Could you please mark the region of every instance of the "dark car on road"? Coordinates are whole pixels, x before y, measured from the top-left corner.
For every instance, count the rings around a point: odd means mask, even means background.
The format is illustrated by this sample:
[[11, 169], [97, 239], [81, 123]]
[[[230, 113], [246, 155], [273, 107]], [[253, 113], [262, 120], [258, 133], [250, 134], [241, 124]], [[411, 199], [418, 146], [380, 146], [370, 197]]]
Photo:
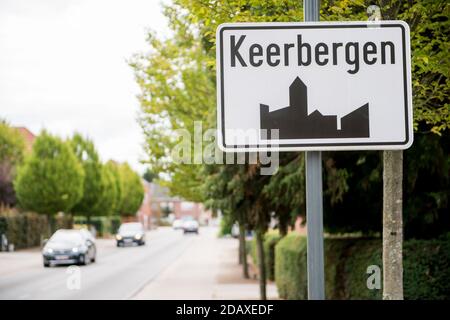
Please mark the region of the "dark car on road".
[[145, 232], [144, 228], [142, 224], [137, 222], [133, 222], [131, 223], [123, 223], [120, 227], [116, 235], [117, 246], [123, 246], [126, 244], [132, 244], [136, 243], [138, 245], [145, 245]]
[[74, 264], [85, 265], [96, 261], [96, 246], [94, 237], [86, 230], [59, 229], [55, 232], [50, 239], [46, 242], [42, 252], [43, 256], [43, 263], [44, 267], [48, 267], [52, 265], [69, 264]]

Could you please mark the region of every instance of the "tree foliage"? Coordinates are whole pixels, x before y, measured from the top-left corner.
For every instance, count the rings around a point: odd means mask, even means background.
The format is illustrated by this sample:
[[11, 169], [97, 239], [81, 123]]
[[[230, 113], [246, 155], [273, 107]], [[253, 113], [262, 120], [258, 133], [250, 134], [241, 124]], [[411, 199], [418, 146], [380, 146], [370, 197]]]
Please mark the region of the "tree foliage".
[[110, 160], [105, 165], [107, 170], [113, 175], [113, 179], [115, 186], [115, 193], [116, 191], [114, 204], [112, 207], [110, 211], [111, 214], [118, 215], [120, 214], [120, 208], [123, 202], [124, 193], [123, 188], [123, 183], [121, 178], [120, 169], [119, 165], [115, 162]]
[[[146, 55], [136, 56], [132, 63], [141, 92], [140, 100], [142, 108], [141, 123], [147, 138], [147, 153], [152, 166], [169, 177], [166, 182], [172, 192], [192, 200], [203, 201], [230, 214], [247, 202], [247, 210], [256, 205], [260, 199], [266, 208], [275, 211], [283, 229], [295, 215], [304, 215], [304, 161], [302, 153], [283, 154], [280, 159], [281, 169], [267, 181], [251, 174], [252, 166], [206, 165], [201, 168], [197, 165], [186, 165], [173, 162], [171, 151], [178, 142], [174, 129], [185, 129], [193, 136], [193, 121], [201, 121], [215, 127], [215, 31], [218, 25], [225, 22], [272, 22], [303, 21], [302, 1], [294, 0], [234, 0], [226, 1], [192, 0], [176, 0], [164, 9], [174, 35], [164, 41], [151, 34], [148, 39], [152, 50]], [[450, 4], [444, 0], [380, 0], [375, 3], [380, 6], [383, 19], [398, 19], [406, 21], [411, 28], [412, 72], [415, 143], [405, 154], [404, 185], [406, 236], [428, 237], [449, 229], [448, 206], [450, 201], [449, 160], [449, 58], [449, 16]], [[379, 152], [324, 152], [323, 156], [324, 170], [324, 227], [330, 232], [362, 231], [367, 233], [381, 231], [382, 179], [382, 161]], [[320, 13], [322, 21], [368, 20], [367, 9], [374, 1], [362, 0], [322, 0]], [[253, 218], [248, 212], [250, 224]]]
[[82, 164], [85, 175], [83, 191], [84, 190], [82, 197], [73, 208], [73, 212], [76, 214], [88, 217], [104, 214], [103, 210], [105, 206], [103, 203], [110, 196], [110, 190], [108, 190], [108, 180], [103, 166], [99, 158], [98, 154], [92, 141], [87, 138], [83, 138], [80, 134], [75, 134], [70, 142], [73, 150], [79, 161]]
[[118, 183], [116, 175], [113, 168], [107, 165], [102, 165], [102, 174], [105, 180], [105, 191], [99, 199], [97, 210], [98, 214], [102, 216], [116, 214], [118, 208], [121, 195], [119, 193], [119, 186], [120, 182]]
[[58, 138], [43, 131], [35, 141], [31, 155], [27, 157], [24, 163], [19, 169], [16, 177], [14, 183], [15, 190], [21, 207], [26, 210], [31, 210], [43, 214], [52, 215], [58, 212], [70, 212], [74, 205], [79, 201], [83, 194], [84, 171], [69, 145]]
[[124, 216], [130, 216], [135, 215], [137, 211], [140, 207], [142, 203], [144, 196], [144, 188], [140, 176], [132, 170], [128, 164], [126, 163], [120, 165], [120, 169], [119, 170], [122, 183], [122, 202], [119, 209], [120, 214]]
[[0, 120], [0, 205], [13, 206], [16, 202], [16, 198], [13, 186], [13, 180], [15, 175], [16, 167], [22, 162], [24, 157], [25, 143], [23, 138], [18, 131], [11, 127], [4, 121]]
[[154, 181], [154, 180], [158, 178], [158, 174], [154, 173], [152, 170], [148, 169], [144, 172], [143, 177], [143, 179], [150, 183]]
[[[151, 32], [148, 36], [148, 41], [152, 49], [149, 55], [136, 55], [131, 64], [135, 71], [137, 82], [141, 88], [141, 94], [139, 98], [142, 110], [140, 121], [146, 137], [147, 160], [156, 174], [163, 172], [167, 176], [166, 183], [174, 192], [192, 200], [199, 200], [198, 187], [201, 183], [202, 179], [199, 169], [200, 165], [192, 165], [192, 157], [188, 158], [190, 163], [180, 163], [175, 161], [171, 153], [175, 146], [180, 143], [180, 136], [176, 134], [175, 130], [185, 130], [190, 137], [194, 137], [194, 121], [206, 121], [210, 108], [215, 104], [213, 75], [208, 66], [204, 64], [204, 52], [201, 44], [196, 39], [188, 25], [179, 23], [174, 16], [171, 20], [171, 26], [177, 33], [176, 37], [165, 40], [160, 40]], [[165, 14], [176, 14], [168, 6]], [[180, 181], [191, 185], [179, 188]], [[193, 143], [189, 148], [194, 153]]]

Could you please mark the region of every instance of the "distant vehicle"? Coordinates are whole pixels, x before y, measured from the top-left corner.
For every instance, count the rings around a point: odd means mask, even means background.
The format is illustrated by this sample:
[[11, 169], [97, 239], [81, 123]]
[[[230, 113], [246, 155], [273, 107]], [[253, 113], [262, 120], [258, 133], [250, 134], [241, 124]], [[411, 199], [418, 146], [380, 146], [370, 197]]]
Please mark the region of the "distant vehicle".
[[194, 218], [190, 216], [185, 216], [187, 217], [183, 217], [182, 222], [182, 228], [185, 234], [188, 233], [194, 233], [198, 234], [199, 230], [199, 224]]
[[145, 232], [144, 228], [142, 224], [138, 222], [134, 222], [132, 223], [123, 223], [120, 227], [116, 235], [117, 247], [122, 246], [126, 244], [131, 244], [135, 243], [138, 245], [145, 245]]
[[86, 230], [61, 229], [56, 231], [48, 241], [46, 241], [42, 252], [43, 256], [43, 263], [44, 267], [50, 267], [51, 265], [66, 264], [76, 264], [85, 265], [96, 261], [96, 246], [94, 237]]
[[183, 227], [183, 221], [180, 219], [175, 219], [172, 224], [173, 229], [177, 230], [178, 229], [182, 229]]
[[231, 234], [233, 238], [238, 238], [239, 236], [240, 230], [239, 232], [239, 227], [238, 223], [237, 223], [233, 224], [233, 225], [231, 229]]

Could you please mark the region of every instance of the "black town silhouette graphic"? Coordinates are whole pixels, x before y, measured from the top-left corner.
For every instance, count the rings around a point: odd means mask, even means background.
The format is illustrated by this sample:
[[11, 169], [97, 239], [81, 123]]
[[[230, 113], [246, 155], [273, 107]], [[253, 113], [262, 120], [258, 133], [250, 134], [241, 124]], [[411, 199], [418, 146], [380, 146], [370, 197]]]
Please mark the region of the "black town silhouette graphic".
[[307, 87], [298, 76], [289, 87], [289, 96], [290, 106], [270, 112], [268, 105], [260, 104], [260, 117], [261, 137], [263, 139], [270, 138], [270, 129], [279, 129], [279, 139], [337, 138], [369, 138], [369, 102], [341, 118], [341, 128], [338, 129], [336, 115], [323, 115], [317, 110], [308, 115], [307, 98]]

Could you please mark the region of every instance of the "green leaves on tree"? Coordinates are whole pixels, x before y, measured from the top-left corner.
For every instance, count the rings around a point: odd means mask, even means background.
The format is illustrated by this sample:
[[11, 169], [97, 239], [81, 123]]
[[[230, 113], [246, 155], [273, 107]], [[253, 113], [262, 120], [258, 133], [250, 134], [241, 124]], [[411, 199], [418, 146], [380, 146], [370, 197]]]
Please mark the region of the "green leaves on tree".
[[35, 141], [31, 155], [27, 157], [23, 165], [19, 169], [14, 184], [16, 192], [20, 205], [23, 209], [37, 212], [43, 214], [52, 215], [58, 212], [69, 212], [73, 207], [81, 198], [83, 194], [83, 184], [85, 175], [82, 167], [69, 145], [58, 138], [43, 131]]

